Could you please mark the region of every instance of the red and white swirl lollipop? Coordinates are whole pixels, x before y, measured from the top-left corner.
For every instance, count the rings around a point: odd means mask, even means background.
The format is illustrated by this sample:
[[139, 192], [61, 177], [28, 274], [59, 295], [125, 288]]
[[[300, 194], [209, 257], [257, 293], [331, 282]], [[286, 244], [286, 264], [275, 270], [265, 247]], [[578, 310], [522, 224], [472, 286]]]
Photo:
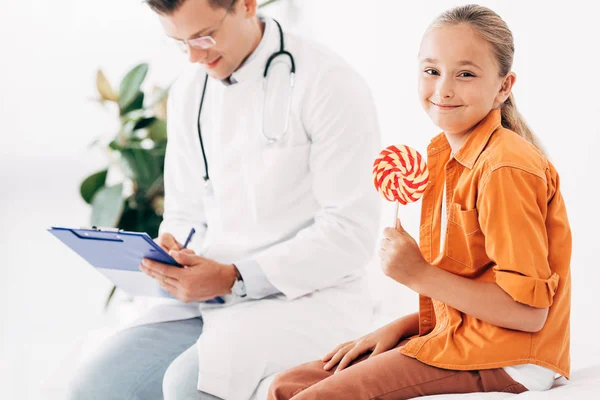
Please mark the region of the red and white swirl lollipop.
[[396, 218], [399, 204], [405, 205], [409, 203], [415, 202], [421, 198], [427, 186], [429, 177], [429, 173], [426, 162], [419, 152], [405, 145], [393, 145], [382, 150], [380, 154], [374, 162], [373, 167], [374, 183], [377, 190], [389, 201], [393, 201], [397, 202], [396, 211]]

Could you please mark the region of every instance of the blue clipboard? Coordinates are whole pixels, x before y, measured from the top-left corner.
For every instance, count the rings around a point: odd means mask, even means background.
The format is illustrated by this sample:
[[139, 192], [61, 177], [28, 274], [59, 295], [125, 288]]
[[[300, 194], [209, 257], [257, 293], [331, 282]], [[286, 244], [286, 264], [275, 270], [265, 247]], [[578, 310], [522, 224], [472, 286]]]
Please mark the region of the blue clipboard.
[[[107, 277], [118, 287], [131, 295], [138, 296], [154, 296], [174, 298], [165, 291], [156, 281], [138, 269], [143, 257], [178, 267], [182, 267], [150, 237], [147, 233], [131, 232], [113, 229], [79, 229], [63, 227], [52, 227], [47, 230], [89, 263], [98, 271]], [[220, 297], [206, 302], [221, 304], [225, 301]]]

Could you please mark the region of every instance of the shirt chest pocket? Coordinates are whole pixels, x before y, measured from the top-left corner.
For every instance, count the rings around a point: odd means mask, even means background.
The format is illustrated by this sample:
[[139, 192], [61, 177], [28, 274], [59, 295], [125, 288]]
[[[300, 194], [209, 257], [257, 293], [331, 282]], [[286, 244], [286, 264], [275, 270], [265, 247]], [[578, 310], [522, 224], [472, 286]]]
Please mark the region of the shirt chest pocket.
[[289, 209], [301, 198], [308, 180], [309, 169], [308, 164], [310, 148], [310, 143], [294, 145], [284, 147], [268, 146], [252, 155], [243, 172], [245, 177], [244, 182], [250, 196], [248, 207], [256, 219], [262, 219], [266, 217], [277, 216], [282, 210]]
[[452, 203], [449, 210], [448, 217], [446, 252], [446, 256], [456, 262], [461, 264], [469, 270], [477, 270], [491, 262], [485, 250], [485, 238], [479, 224], [477, 209], [463, 210], [460, 204]]

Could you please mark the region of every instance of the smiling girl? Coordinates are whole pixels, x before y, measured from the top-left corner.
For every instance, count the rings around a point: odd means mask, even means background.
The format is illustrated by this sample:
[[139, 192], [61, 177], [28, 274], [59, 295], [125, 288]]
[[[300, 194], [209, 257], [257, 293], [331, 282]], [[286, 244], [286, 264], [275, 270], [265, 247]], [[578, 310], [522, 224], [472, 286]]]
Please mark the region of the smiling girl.
[[396, 228], [386, 228], [379, 253], [385, 274], [419, 294], [419, 312], [401, 318], [357, 340], [340, 345], [321, 360], [303, 365], [279, 375], [270, 388], [270, 399], [402, 399], [435, 394], [503, 391], [515, 393], [550, 389], [557, 373], [568, 378], [570, 373], [569, 346], [571, 233], [556, 170], [536, 145], [532, 134], [518, 112], [511, 92], [517, 76], [511, 71], [514, 53], [512, 33], [497, 14], [485, 7], [470, 5], [451, 9], [437, 18], [424, 34], [419, 51], [419, 92], [423, 107], [432, 120], [444, 132], [432, 139], [428, 148], [429, 186], [423, 197], [420, 232], [420, 247], [398, 222]]

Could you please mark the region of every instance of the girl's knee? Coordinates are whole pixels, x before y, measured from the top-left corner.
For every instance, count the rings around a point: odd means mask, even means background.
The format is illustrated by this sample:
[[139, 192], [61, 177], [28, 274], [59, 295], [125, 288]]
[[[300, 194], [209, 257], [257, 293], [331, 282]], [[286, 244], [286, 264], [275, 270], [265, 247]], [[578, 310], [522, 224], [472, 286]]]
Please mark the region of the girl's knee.
[[289, 399], [304, 389], [305, 385], [298, 379], [297, 373], [294, 369], [282, 372], [276, 375], [269, 388], [267, 400], [285, 400]]
[[286, 381], [284, 377], [285, 373], [280, 373], [276, 375], [274, 379], [269, 388], [267, 400], [277, 400], [286, 399], [292, 396], [287, 397], [283, 395], [283, 390]]

